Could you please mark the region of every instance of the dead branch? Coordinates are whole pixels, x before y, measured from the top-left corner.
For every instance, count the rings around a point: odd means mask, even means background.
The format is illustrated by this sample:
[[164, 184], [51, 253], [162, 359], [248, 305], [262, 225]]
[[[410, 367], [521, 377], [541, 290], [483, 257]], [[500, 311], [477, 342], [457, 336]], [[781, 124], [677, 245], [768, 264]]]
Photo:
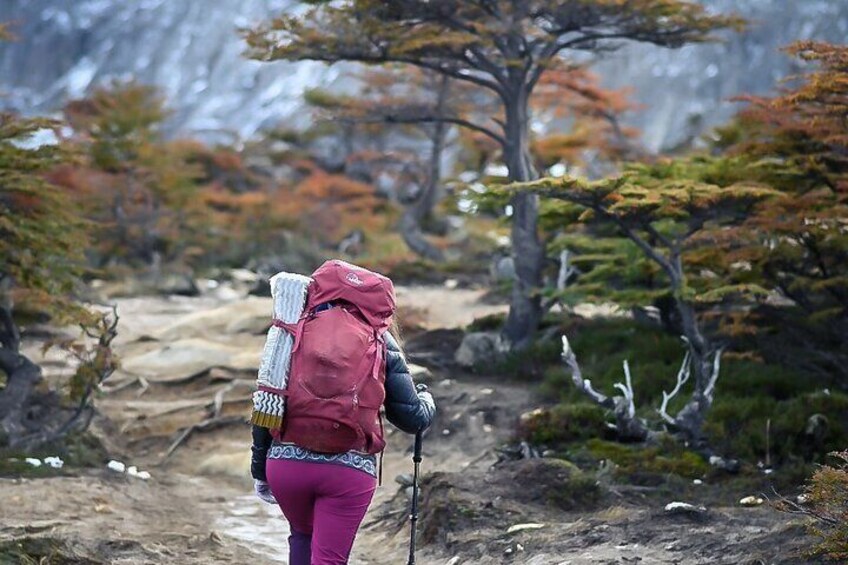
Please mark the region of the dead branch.
[[613, 408], [608, 397], [594, 390], [590, 379], [583, 379], [581, 370], [575, 354], [571, 348], [567, 338], [564, 334], [562, 337], [562, 360], [570, 367], [572, 374], [572, 380], [578, 388], [593, 399], [597, 403], [609, 408]]
[[578, 271], [570, 262], [570, 252], [567, 248], [560, 252], [560, 266], [557, 281], [557, 291], [563, 291], [566, 287], [570, 278], [574, 275], [578, 273]]
[[615, 388], [622, 391], [623, 395], [611, 398], [595, 390], [589, 379], [584, 379], [575, 355], [566, 337], [563, 334], [562, 339], [563, 346], [562, 357], [571, 370], [573, 380], [578, 389], [591, 398], [602, 407], [612, 410], [616, 419], [615, 429], [619, 435], [623, 437], [645, 439], [652, 435], [643, 421], [636, 417], [633, 386], [628, 362], [624, 360], [625, 383], [615, 383]]
[[712, 375], [711, 373], [710, 379], [704, 391], [704, 395], [710, 403], [713, 401], [714, 389], [720, 373], [720, 365], [723, 349], [720, 348], [716, 351], [713, 362]]
[[245, 421], [244, 416], [217, 416], [205, 420], [182, 430], [172, 443], [162, 458], [157, 465], [163, 465], [184, 442], [195, 432], [208, 431]]
[[619, 383], [615, 383], [614, 387], [622, 391], [624, 399], [627, 403], [627, 411], [629, 419], [635, 418], [635, 413], [634, 394], [628, 360], [623, 360], [623, 368], [626, 380], [626, 384]]
[[677, 375], [677, 383], [671, 393], [662, 392], [663, 396], [663, 400], [660, 408], [658, 411], [659, 415], [668, 423], [674, 425], [676, 420], [670, 416], [667, 411], [669, 401], [680, 392], [682, 388], [688, 381], [691, 375], [691, 352], [687, 349], [682, 363]]

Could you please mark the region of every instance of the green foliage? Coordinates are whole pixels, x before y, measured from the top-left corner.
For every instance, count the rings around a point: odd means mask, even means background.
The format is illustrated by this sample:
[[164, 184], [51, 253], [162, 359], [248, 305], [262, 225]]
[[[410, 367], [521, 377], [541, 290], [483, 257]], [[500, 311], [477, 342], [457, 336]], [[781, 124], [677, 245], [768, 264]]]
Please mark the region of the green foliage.
[[479, 372], [486, 372], [504, 376], [521, 381], [534, 381], [539, 379], [543, 374], [545, 367], [557, 361], [560, 355], [561, 345], [554, 340], [538, 341], [529, 344], [525, 349], [509, 352], [502, 358], [495, 360], [489, 365], [476, 368]]
[[[755, 377], [746, 395], [739, 395], [740, 385], [735, 392], [720, 392], [707, 423], [704, 428], [716, 448], [749, 461], [766, 460], [766, 447], [771, 461], [779, 465], [798, 459], [808, 461], [820, 461], [826, 453], [848, 444], [848, 395], [841, 393], [806, 392], [781, 400], [769, 396], [768, 387], [761, 393], [756, 387], [759, 383]], [[778, 379], [778, 386], [784, 389], [799, 388], [797, 384], [787, 381], [800, 379], [797, 375], [791, 376], [782, 376], [783, 384]], [[820, 418], [824, 419], [820, 429], [809, 428], [811, 418]], [[727, 380], [731, 386], [740, 380], [738, 375], [730, 374]], [[770, 427], [767, 435], [767, 425], [770, 420]]]
[[651, 474], [672, 474], [691, 479], [700, 478], [706, 475], [709, 471], [709, 465], [701, 456], [684, 448], [674, 441], [666, 441], [659, 445], [648, 446], [630, 445], [598, 439], [592, 439], [587, 442], [585, 448], [589, 455], [598, 461], [606, 460], [615, 464], [617, 473], [622, 476], [629, 476]]
[[465, 328], [468, 333], [476, 332], [498, 331], [503, 325], [507, 315], [500, 313], [493, 313], [477, 318]]
[[35, 133], [58, 128], [58, 123], [48, 120], [18, 118], [10, 114], [0, 114], [0, 284], [0, 300], [3, 306], [14, 303], [16, 309], [26, 309], [78, 318], [83, 312], [68, 300], [84, 268], [82, 251], [87, 247], [86, 223], [80, 219], [75, 199], [46, 180], [45, 173], [68, 157], [65, 151], [55, 143], [32, 148], [25, 144]]
[[88, 148], [95, 166], [107, 172], [122, 172], [142, 159], [151, 144], [161, 141], [160, 127], [168, 115], [163, 98], [156, 88], [132, 82], [123, 83], [115, 81], [107, 87], [97, 89], [87, 98], [70, 102], [64, 111], [71, 126], [87, 134], [92, 139]]
[[[65, 475], [75, 469], [82, 469], [100, 467], [108, 460], [108, 453], [100, 441], [94, 436], [88, 433], [74, 433], [52, 443], [39, 446], [34, 450], [25, 453], [18, 450], [13, 450], [6, 448], [0, 448], [0, 477], [25, 478], [35, 478]], [[35, 467], [24, 461], [29, 457], [42, 459], [53, 456], [60, 456], [64, 463], [63, 469], [55, 469], [47, 465]]]
[[[564, 232], [552, 242], [552, 251], [566, 249], [575, 253], [572, 263], [582, 272], [576, 282], [559, 295], [564, 302], [611, 300], [624, 305], [640, 305], [671, 293], [680, 301], [691, 306], [726, 302], [730, 298], [755, 303], [768, 293], [735, 258], [716, 245], [717, 241], [726, 241], [739, 233], [745, 220], [762, 201], [781, 196], [779, 192], [755, 182], [741, 181], [725, 186], [714, 184], [702, 179], [684, 178], [689, 162], [679, 161], [671, 163], [661, 161], [653, 165], [628, 165], [619, 177], [595, 181], [568, 177], [549, 179], [491, 189], [496, 197], [504, 197], [518, 190], [529, 190], [565, 205], [546, 207], [545, 226], [559, 226]], [[704, 161], [695, 159], [693, 168], [700, 171]]]
[[808, 529], [811, 534], [818, 539], [810, 552], [810, 556], [817, 556], [833, 562], [844, 563], [848, 560], [848, 451], [830, 453], [835, 464], [821, 466], [807, 482], [804, 494], [805, 502], [803, 507], [785, 499], [777, 502], [778, 509], [796, 514], [804, 515], [810, 518]]
[[[628, 360], [634, 380], [635, 405], [649, 416], [663, 390], [669, 390], [674, 387], [676, 373], [682, 359], [683, 349], [680, 340], [657, 329], [643, 326], [626, 319], [597, 319], [591, 321], [574, 323], [566, 331], [574, 351], [578, 352], [578, 358], [585, 377], [590, 379], [597, 390], [612, 392], [614, 383], [623, 381], [623, 361]], [[570, 377], [558, 357], [550, 360], [552, 365], [547, 368], [542, 386], [543, 393], [550, 398], [566, 403], [584, 402], [585, 396], [574, 387]]]
[[89, 258], [99, 266], [116, 262], [142, 267], [160, 260], [168, 261], [183, 255], [192, 242], [191, 231], [205, 228], [202, 212], [195, 207], [200, 170], [192, 161], [196, 149], [194, 145], [162, 140], [161, 126], [168, 114], [161, 96], [155, 88], [131, 82], [126, 83], [115, 82], [108, 86], [97, 89], [87, 98], [70, 102], [65, 109], [66, 120], [75, 130], [74, 145], [86, 159], [77, 166], [59, 169], [52, 176], [68, 190], [79, 195], [84, 208], [83, 213], [96, 227], [96, 246], [89, 250]]
[[597, 405], [585, 403], [559, 404], [549, 409], [538, 409], [523, 415], [519, 425], [518, 432], [519, 436], [534, 445], [556, 446], [577, 441], [586, 440], [605, 436], [607, 432], [607, 417], [604, 410]]
[[[746, 355], [727, 353], [723, 361], [714, 403], [703, 429], [712, 448], [720, 453], [749, 462], [765, 461], [768, 447], [768, 457], [773, 464], [783, 466], [798, 461], [820, 461], [826, 453], [848, 444], [848, 395], [834, 391], [826, 394], [817, 389], [816, 382], [806, 374], [782, 363], [765, 363]], [[585, 377], [590, 378], [595, 389], [610, 394], [615, 383], [623, 381], [622, 361], [628, 360], [632, 371], [637, 415], [660, 423], [655, 410], [661, 403], [663, 392], [673, 389], [683, 350], [680, 341], [658, 329], [640, 325], [630, 320], [597, 320], [572, 324], [567, 330], [572, 347], [576, 351]], [[562, 410], [566, 415], [572, 406], [584, 406], [586, 396], [576, 389], [568, 372], [559, 360], [549, 359], [549, 363], [540, 369], [544, 374], [540, 389], [544, 396], [561, 404], [550, 413]], [[571, 427], [559, 430], [550, 417], [552, 425], [543, 431], [543, 437], [552, 445], [560, 433], [562, 445], [572, 443], [571, 437], [580, 438], [598, 431], [597, 423], [586, 419], [587, 433]], [[808, 432], [808, 422], [817, 415], [824, 416], [824, 426]], [[678, 397], [671, 404], [672, 412], [684, 400]], [[767, 438], [767, 423], [770, 419], [770, 430]]]
[[547, 504], [559, 510], [569, 511], [596, 507], [603, 497], [603, 491], [594, 475], [583, 471], [565, 461], [551, 459], [546, 461], [545, 466], [533, 476], [533, 480], [543, 485], [544, 497]]
[[[301, 60], [310, 59], [327, 61], [352, 60], [370, 63], [395, 61], [439, 66], [441, 60], [461, 61], [468, 48], [503, 68], [510, 66], [509, 53], [499, 51], [497, 40], [504, 32], [505, 16], [503, 21], [497, 15], [512, 13], [507, 2], [493, 10], [487, 3], [454, 1], [435, 5], [425, 2], [397, 2], [390, 5], [374, 0], [354, 0], [340, 3], [320, 3], [314, 8], [294, 16], [282, 16], [245, 32], [252, 56], [261, 60]], [[688, 42], [707, 40], [712, 29], [741, 25], [740, 19], [710, 15], [699, 5], [681, 1], [651, 0], [623, 3], [619, 0], [581, 1], [581, 10], [575, 11], [573, 3], [556, 1], [537, 3], [520, 24], [527, 35], [557, 41], [561, 35], [550, 31], [563, 28], [561, 21], [571, 15], [569, 31], [573, 28], [583, 32], [593, 22], [596, 29], [612, 28], [609, 34], [626, 32], [634, 38], [674, 47]], [[540, 41], [534, 48], [542, 49], [548, 42]], [[582, 16], [580, 20], [574, 21], [575, 14]]]

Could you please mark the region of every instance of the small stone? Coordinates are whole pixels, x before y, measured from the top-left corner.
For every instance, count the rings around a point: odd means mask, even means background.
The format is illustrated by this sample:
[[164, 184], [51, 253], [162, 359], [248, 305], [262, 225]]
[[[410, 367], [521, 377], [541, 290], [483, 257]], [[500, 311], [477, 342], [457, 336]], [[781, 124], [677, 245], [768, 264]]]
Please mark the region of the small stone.
[[694, 485], [702, 485], [703, 483], [704, 482], [700, 479], [694, 479], [693, 482]]
[[494, 390], [490, 388], [484, 388], [479, 391], [481, 395], [490, 395], [494, 393]]
[[115, 460], [110, 460], [107, 464], [107, 468], [113, 471], [120, 473], [124, 473], [126, 470], [126, 466], [123, 462]]
[[798, 504], [805, 504], [808, 502], [808, 498], [805, 494], [801, 494], [797, 496], [796, 500]]
[[26, 457], [25, 462], [32, 466], [37, 468], [42, 466], [42, 462], [40, 459], [34, 458], [27, 458]]
[[151, 478], [151, 474], [149, 472], [145, 471], [141, 471], [137, 473], [136, 477], [142, 480], [148, 480]]
[[484, 424], [483, 427], [483, 431], [486, 433], [492, 433], [494, 428], [490, 425], [488, 424]]
[[56, 456], [52, 456], [44, 459], [44, 464], [45, 464], [55, 469], [61, 469], [64, 465], [64, 461], [60, 458]]
[[458, 287], [459, 283], [456, 279], [446, 279], [444, 283], [444, 287], [450, 290], [456, 289]]
[[461, 559], [460, 556], [454, 556], [448, 561], [447, 565], [457, 565], [459, 564]]
[[451, 431], [449, 429], [445, 429], [442, 431], [442, 435], [446, 436], [450, 435]]
[[708, 510], [703, 506], [695, 506], [691, 504], [682, 502], [671, 502], [664, 507], [664, 511], [669, 514], [703, 514]]
[[739, 502], [739, 504], [746, 507], [753, 507], [761, 505], [764, 503], [764, 499], [754, 496], [743, 497]]
[[404, 487], [413, 486], [413, 476], [410, 474], [401, 474], [395, 477], [395, 481], [399, 484]]
[[522, 531], [539, 529], [545, 527], [545, 524], [539, 523], [524, 523], [520, 524], [517, 524], [509, 527], [506, 534], [510, 534]]

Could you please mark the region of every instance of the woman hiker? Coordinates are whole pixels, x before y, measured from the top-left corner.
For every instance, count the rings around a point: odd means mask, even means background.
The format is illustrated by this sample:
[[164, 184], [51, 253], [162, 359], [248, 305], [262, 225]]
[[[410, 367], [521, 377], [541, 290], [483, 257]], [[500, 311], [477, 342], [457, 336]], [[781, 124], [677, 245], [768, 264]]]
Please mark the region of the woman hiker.
[[[306, 392], [337, 384], [320, 384], [326, 368], [303, 369], [310, 364], [302, 358], [311, 354], [326, 365], [327, 357], [338, 356], [331, 372], [345, 371], [350, 365], [359, 366], [359, 356], [349, 350], [354, 342], [373, 346], [374, 338], [358, 342], [349, 335], [357, 332], [356, 319], [375, 320], [367, 315], [367, 299], [361, 311], [349, 300], [334, 300], [313, 306], [314, 300], [308, 303], [308, 319], [324, 317], [324, 327], [306, 325], [299, 336], [288, 385], [287, 404], [282, 431], [254, 425], [251, 468], [256, 493], [263, 501], [279, 505], [290, 525], [289, 548], [289, 565], [341, 565], [347, 563], [357, 531], [370, 504], [378, 482], [378, 454], [385, 447], [379, 405], [368, 413], [369, 400], [380, 399], [388, 421], [406, 433], [414, 434], [429, 427], [436, 412], [433, 398], [424, 385], [414, 385], [397, 336], [397, 325], [390, 314], [388, 319], [392, 329], [380, 331], [380, 358], [376, 363], [366, 360], [374, 366], [374, 381], [379, 383], [379, 390], [368, 391], [362, 386], [353, 401], [363, 415], [357, 418], [369, 420], [349, 442], [344, 439], [345, 423], [334, 423], [326, 429], [329, 411], [317, 418], [310, 411], [330, 410], [323, 404], [315, 404], [316, 399], [335, 398], [331, 393], [316, 393], [303, 400]], [[394, 308], [394, 293], [390, 281], [378, 275], [388, 289], [392, 315]], [[357, 296], [348, 290], [341, 295], [355, 302]], [[340, 450], [332, 445], [355, 445], [352, 449]], [[348, 274], [347, 279], [359, 285], [363, 282]], [[321, 268], [313, 276], [320, 281]], [[325, 381], [339, 380], [334, 376]]]

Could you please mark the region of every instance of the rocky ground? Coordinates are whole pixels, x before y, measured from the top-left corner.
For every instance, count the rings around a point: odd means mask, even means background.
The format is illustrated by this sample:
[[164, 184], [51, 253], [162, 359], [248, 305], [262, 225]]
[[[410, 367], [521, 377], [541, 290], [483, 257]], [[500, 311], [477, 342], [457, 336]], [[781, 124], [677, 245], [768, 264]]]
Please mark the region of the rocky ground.
[[[44, 563], [285, 563], [286, 525], [278, 510], [253, 498], [247, 470], [249, 431], [244, 421], [270, 310], [270, 300], [219, 288], [198, 297], [142, 297], [117, 299], [121, 322], [118, 349], [124, 364], [97, 402], [103, 415], [94, 426], [115, 459], [151, 472], [147, 481], [102, 467], [36, 479], [3, 479], [0, 483], [0, 561], [17, 562], [14, 554], [45, 556]], [[462, 334], [456, 329], [483, 315], [504, 309], [481, 302], [482, 291], [436, 287], [403, 287], [398, 293], [409, 330], [407, 348], [419, 379], [429, 382], [440, 407], [438, 420], [426, 437], [419, 564], [525, 563], [530, 564], [653, 563], [703, 564], [805, 563], [796, 550], [804, 541], [801, 525], [765, 506], [742, 509], [735, 494], [723, 494], [719, 489], [686, 487], [676, 492], [688, 502], [708, 505], [706, 513], [667, 515], [662, 508], [672, 494], [614, 484], [602, 475], [589, 475], [564, 462], [542, 459], [497, 462], [497, 448], [510, 440], [518, 415], [534, 405], [530, 386], [459, 373], [450, 360]], [[410, 437], [391, 431], [384, 466], [384, 480], [359, 536], [351, 564], [403, 564], [408, 540], [406, 476], [411, 472]], [[62, 359], [52, 358], [46, 365], [48, 376], [65, 370]]]

